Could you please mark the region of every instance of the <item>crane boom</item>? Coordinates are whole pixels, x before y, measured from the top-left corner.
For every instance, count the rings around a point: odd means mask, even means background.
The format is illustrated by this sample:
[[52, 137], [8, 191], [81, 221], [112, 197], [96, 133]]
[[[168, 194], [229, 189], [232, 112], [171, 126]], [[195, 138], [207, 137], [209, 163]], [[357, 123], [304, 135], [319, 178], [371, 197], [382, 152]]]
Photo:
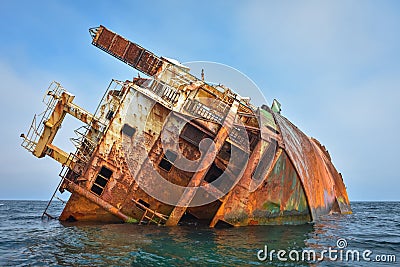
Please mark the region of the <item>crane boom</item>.
[[92, 44], [97, 47], [124, 62], [134, 68], [149, 76], [153, 76], [157, 74], [162, 68], [164, 60], [137, 44], [130, 41], [101, 25], [99, 27], [88, 29], [92, 37]]

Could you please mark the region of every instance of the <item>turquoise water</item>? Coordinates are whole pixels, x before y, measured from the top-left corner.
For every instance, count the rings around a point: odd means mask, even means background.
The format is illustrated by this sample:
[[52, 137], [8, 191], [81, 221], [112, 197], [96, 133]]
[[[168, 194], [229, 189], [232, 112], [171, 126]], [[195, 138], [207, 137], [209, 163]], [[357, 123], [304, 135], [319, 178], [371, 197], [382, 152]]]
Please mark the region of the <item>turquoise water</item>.
[[[54, 220], [41, 220], [40, 216], [47, 202], [41, 201], [0, 201], [0, 235], [0, 266], [301, 266], [338, 266], [399, 266], [400, 258], [400, 202], [360, 202], [352, 203], [353, 215], [335, 215], [327, 216], [317, 223], [297, 226], [257, 226], [221, 229], [212, 229], [202, 226], [159, 227], [122, 224], [102, 224], [64, 223]], [[383, 263], [360, 261], [333, 261], [326, 258], [319, 262], [309, 261], [279, 261], [275, 255], [271, 260], [260, 261], [256, 254], [267, 245], [268, 250], [298, 250], [313, 249], [319, 252], [330, 247], [335, 247], [339, 238], [347, 239], [347, 249], [363, 251], [367, 249], [373, 251], [371, 257], [378, 255], [396, 255], [396, 263]], [[62, 208], [61, 202], [56, 202], [50, 213], [57, 214]]]

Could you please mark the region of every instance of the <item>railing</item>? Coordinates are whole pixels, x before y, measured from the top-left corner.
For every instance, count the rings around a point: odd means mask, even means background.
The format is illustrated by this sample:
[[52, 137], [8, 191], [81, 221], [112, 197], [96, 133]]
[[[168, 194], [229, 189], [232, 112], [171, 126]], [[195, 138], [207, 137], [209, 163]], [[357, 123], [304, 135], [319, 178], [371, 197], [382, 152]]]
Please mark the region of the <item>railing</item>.
[[90, 132], [91, 130], [90, 126], [88, 125], [84, 125], [75, 130], [74, 131], [77, 137], [75, 138], [70, 138], [71, 141], [77, 149], [76, 151], [76, 155], [83, 158], [85, 162], [88, 162], [92, 153], [93, 153], [98, 143], [99, 142], [103, 132], [101, 131], [94, 131]]
[[221, 115], [218, 114], [213, 110], [195, 99], [190, 99], [188, 100], [187, 100], [184, 106], [184, 110], [188, 112], [190, 114], [194, 116], [198, 116], [207, 120], [222, 124], [224, 119]]
[[178, 90], [158, 80], [154, 79], [147, 87], [141, 87], [147, 89], [154, 93], [156, 95], [160, 97], [167, 102], [172, 106], [176, 104], [179, 98], [180, 94]]
[[241, 127], [233, 126], [231, 131], [229, 135], [230, 140], [238, 144], [245, 144], [250, 142], [247, 132], [244, 127]]
[[126, 83], [116, 80], [112, 80], [109, 85], [98, 106], [94, 114], [95, 118], [105, 125], [108, 125], [114, 114], [116, 110], [121, 103], [123, 99], [124, 93], [128, 90], [128, 86]]
[[24, 138], [21, 146], [28, 150], [28, 151], [33, 152], [35, 149], [40, 137], [44, 130], [44, 125], [46, 121], [47, 121], [54, 110], [58, 100], [62, 93], [66, 91], [59, 83], [53, 81], [48, 88], [43, 98], [43, 102], [47, 108], [41, 113], [37, 115], [35, 113], [33, 120], [26, 136], [20, 136]]

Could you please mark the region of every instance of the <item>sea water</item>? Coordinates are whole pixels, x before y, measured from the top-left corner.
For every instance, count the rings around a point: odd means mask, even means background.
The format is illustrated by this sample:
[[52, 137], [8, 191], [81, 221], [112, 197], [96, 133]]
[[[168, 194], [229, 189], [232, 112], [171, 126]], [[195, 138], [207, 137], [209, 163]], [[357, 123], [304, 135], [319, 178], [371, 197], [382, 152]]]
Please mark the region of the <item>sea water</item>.
[[[353, 215], [333, 214], [322, 218], [318, 222], [301, 225], [273, 226], [256, 226], [215, 229], [197, 225], [171, 227], [124, 224], [63, 223], [56, 220], [41, 220], [42, 213], [47, 203], [43, 201], [0, 201], [0, 266], [311, 266], [400, 266], [400, 202], [352, 202]], [[63, 206], [61, 202], [55, 201], [50, 209], [49, 214], [59, 214]], [[346, 253], [355, 257], [354, 251], [358, 251], [359, 259], [346, 258]], [[311, 251], [316, 252], [316, 258], [306, 258]], [[366, 250], [369, 255], [367, 259], [362, 258]], [[305, 250], [305, 258], [300, 258]], [[284, 251], [278, 256], [278, 251]], [[386, 262], [376, 262], [382, 259]]]

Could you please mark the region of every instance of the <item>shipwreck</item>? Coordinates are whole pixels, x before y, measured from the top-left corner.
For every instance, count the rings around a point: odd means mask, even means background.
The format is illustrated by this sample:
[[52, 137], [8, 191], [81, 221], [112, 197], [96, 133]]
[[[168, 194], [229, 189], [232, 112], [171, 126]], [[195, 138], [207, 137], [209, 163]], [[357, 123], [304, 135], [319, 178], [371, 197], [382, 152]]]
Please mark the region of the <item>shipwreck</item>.
[[[20, 135], [23, 139], [22, 146], [38, 158], [49, 156], [62, 164], [60, 175], [61, 179], [42, 216], [70, 221], [125, 222], [174, 226], [189, 221], [207, 224], [211, 227], [280, 224], [300, 224], [314, 221], [330, 213], [352, 213], [342, 176], [336, 169], [326, 148], [317, 140], [306, 135], [281, 114], [280, 104], [275, 99], [272, 106], [255, 107], [248, 98], [240, 96], [225, 86], [207, 83], [202, 75], [199, 79], [190, 73], [189, 68], [172, 59], [160, 57], [104, 27], [100, 26], [89, 30], [93, 45], [141, 72], [144, 76], [125, 81], [112, 80], [95, 112], [91, 113], [74, 103], [74, 96], [56, 82], [52, 82], [45, 95], [46, 110], [35, 117], [27, 133]], [[77, 150], [69, 153], [54, 145], [53, 141], [67, 114], [83, 122], [84, 126], [76, 130], [76, 138], [71, 138]], [[66, 190], [71, 193], [60, 216], [50, 214], [48, 208], [54, 199]]]

